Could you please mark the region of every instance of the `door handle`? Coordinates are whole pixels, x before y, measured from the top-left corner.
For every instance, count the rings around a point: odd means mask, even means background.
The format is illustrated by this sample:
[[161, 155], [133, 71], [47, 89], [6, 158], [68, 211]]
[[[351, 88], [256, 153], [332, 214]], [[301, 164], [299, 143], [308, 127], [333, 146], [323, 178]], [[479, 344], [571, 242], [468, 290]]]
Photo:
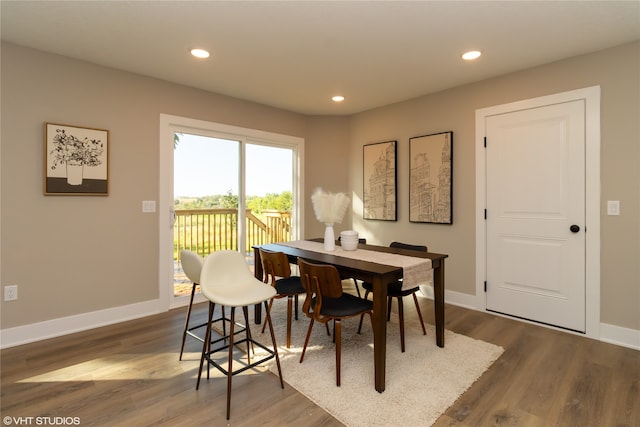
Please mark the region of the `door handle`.
[[169, 215], [170, 229], [174, 228], [175, 223], [177, 219], [177, 216], [174, 208], [170, 208]]
[[579, 226], [574, 224], [570, 226], [570, 230], [572, 233], [576, 233], [580, 231], [580, 227]]

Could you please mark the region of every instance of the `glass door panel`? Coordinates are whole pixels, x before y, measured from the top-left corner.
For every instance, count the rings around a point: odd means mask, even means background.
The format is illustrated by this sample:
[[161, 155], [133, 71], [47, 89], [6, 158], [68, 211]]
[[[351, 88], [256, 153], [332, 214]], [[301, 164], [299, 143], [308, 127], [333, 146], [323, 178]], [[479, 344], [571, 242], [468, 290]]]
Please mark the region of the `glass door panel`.
[[175, 221], [173, 229], [174, 233], [174, 297], [182, 296], [190, 293], [192, 285], [181, 269], [179, 252], [184, 249], [193, 251], [204, 257], [217, 250], [239, 250], [238, 205], [239, 195], [240, 141], [229, 140], [191, 134], [181, 133], [175, 138], [174, 157], [174, 199]]
[[252, 246], [269, 243], [292, 240], [293, 183], [293, 167], [294, 151], [290, 148], [247, 143], [245, 147], [245, 159], [246, 171], [245, 176], [246, 212], [246, 248], [248, 257], [253, 258]]

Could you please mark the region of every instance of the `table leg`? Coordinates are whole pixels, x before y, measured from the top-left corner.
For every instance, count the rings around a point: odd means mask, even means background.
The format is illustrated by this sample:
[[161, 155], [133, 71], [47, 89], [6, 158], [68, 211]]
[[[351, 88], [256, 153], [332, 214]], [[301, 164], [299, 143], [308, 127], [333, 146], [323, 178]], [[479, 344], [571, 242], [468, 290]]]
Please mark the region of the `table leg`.
[[444, 307], [445, 309], [444, 298], [445, 263], [443, 258], [434, 268], [434, 302], [435, 316], [436, 342], [438, 347], [444, 347], [444, 325], [445, 321], [444, 316]]
[[386, 355], [387, 299], [387, 285], [378, 277], [374, 277], [372, 282], [373, 286], [373, 321], [374, 343], [374, 358], [375, 380], [375, 388], [378, 392], [382, 393], [385, 389]]

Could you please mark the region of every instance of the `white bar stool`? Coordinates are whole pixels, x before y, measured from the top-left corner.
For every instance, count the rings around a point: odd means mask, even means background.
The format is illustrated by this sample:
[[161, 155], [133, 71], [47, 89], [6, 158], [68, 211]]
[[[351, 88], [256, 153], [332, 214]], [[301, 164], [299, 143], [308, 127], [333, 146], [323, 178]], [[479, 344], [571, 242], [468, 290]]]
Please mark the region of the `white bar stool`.
[[[279, 375], [281, 387], [284, 388], [284, 384], [276, 342], [267, 302], [276, 295], [276, 290], [271, 286], [255, 278], [248, 268], [243, 255], [235, 251], [224, 250], [212, 253], [206, 258], [201, 272], [200, 283], [202, 293], [210, 301], [209, 308], [209, 316], [203, 346], [196, 388], [198, 390], [200, 383], [204, 361], [207, 360], [207, 378], [209, 378], [209, 366], [212, 365], [227, 376], [227, 421], [230, 417], [230, 404], [231, 398], [232, 376], [236, 374], [252, 368], [268, 360], [275, 358]], [[248, 320], [246, 326], [246, 337], [234, 343], [235, 315], [235, 308], [241, 307], [247, 316], [248, 307], [263, 302], [266, 313], [266, 320], [269, 327], [273, 349], [269, 348], [251, 338]], [[228, 344], [212, 351], [210, 342], [213, 319], [213, 308], [216, 303], [231, 309], [231, 318], [229, 334], [223, 338], [228, 339]], [[247, 342], [247, 363], [237, 370], [233, 371], [233, 346]], [[211, 355], [228, 347], [227, 369], [223, 368]], [[266, 356], [252, 362], [249, 347], [249, 343], [256, 345], [266, 352]]]

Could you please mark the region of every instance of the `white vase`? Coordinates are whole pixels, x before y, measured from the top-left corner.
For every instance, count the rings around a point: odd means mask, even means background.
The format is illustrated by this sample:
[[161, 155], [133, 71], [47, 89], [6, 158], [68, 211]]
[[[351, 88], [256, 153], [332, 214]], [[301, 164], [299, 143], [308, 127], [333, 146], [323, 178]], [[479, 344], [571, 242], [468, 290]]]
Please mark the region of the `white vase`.
[[329, 251], [334, 251], [335, 249], [335, 235], [334, 231], [333, 226], [332, 224], [326, 224], [325, 232], [324, 237], [324, 250]]
[[67, 162], [66, 168], [67, 170], [67, 183], [70, 185], [81, 185], [83, 181], [83, 170], [84, 166], [81, 164], [75, 164]]

